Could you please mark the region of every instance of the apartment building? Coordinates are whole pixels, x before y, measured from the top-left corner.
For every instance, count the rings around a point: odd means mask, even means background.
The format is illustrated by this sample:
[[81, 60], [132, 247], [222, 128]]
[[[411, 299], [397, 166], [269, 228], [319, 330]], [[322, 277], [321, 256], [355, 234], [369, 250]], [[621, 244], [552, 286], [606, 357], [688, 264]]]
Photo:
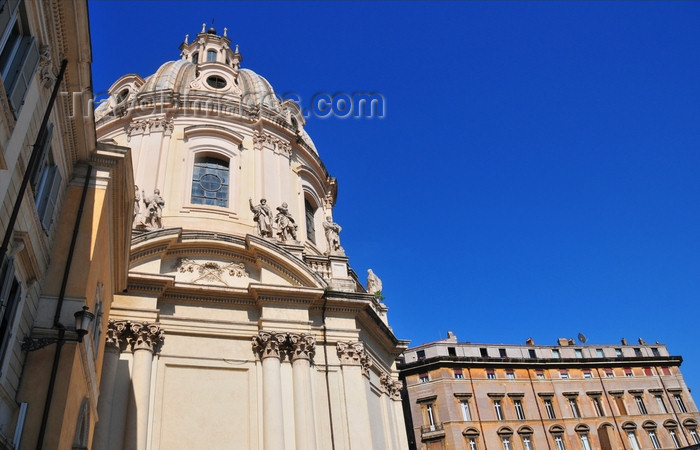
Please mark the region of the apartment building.
[[700, 415], [680, 372], [682, 357], [671, 355], [664, 344], [648, 344], [641, 340], [632, 344], [623, 340], [620, 345], [585, 345], [572, 339], [561, 339], [553, 346], [536, 345], [530, 338], [525, 345], [500, 345], [459, 342], [454, 334], [449, 333], [449, 338], [407, 349], [399, 365], [400, 377], [405, 383], [403, 399], [410, 447], [417, 449], [465, 448], [471, 450], [508, 450], [625, 449], [629, 450], [679, 448], [700, 444], [698, 425]]

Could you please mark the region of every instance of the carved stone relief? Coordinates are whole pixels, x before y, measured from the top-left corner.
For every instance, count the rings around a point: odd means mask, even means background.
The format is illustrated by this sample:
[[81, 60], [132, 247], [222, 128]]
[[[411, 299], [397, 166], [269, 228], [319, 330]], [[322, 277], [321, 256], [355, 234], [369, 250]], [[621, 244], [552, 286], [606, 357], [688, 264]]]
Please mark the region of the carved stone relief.
[[220, 283], [224, 285], [229, 286], [226, 276], [242, 278], [243, 277], [251, 277], [247, 271], [244, 263], [231, 262], [227, 264], [210, 261], [202, 262], [198, 262], [188, 258], [182, 257], [177, 259], [175, 266], [176, 270], [180, 273], [193, 273], [196, 278], [188, 282], [195, 283], [201, 282], [206, 283]]

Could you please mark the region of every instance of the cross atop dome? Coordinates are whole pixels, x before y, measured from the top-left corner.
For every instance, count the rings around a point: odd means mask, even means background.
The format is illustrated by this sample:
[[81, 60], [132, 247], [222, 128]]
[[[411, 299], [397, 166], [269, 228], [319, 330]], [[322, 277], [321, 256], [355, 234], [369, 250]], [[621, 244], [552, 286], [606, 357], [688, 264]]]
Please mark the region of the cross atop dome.
[[230, 46], [231, 42], [227, 35], [227, 28], [224, 28], [224, 32], [222, 36], [218, 36], [213, 19], [211, 26], [207, 29], [207, 24], [203, 22], [201, 31], [197, 34], [196, 38], [189, 42], [189, 34], [185, 36], [185, 40], [180, 46], [181, 54], [181, 58], [189, 61], [194, 64], [221, 63], [238, 70], [243, 57], [239, 52], [237, 43], [233, 51]]

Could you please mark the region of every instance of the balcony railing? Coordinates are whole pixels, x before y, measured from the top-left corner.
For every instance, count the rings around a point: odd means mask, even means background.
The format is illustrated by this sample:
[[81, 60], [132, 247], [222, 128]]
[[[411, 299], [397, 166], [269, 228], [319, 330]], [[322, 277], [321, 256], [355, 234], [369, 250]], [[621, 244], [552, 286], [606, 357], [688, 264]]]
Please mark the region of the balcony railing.
[[421, 426], [421, 437], [424, 439], [439, 437], [444, 435], [444, 427], [442, 423], [436, 423], [433, 425], [427, 425]]

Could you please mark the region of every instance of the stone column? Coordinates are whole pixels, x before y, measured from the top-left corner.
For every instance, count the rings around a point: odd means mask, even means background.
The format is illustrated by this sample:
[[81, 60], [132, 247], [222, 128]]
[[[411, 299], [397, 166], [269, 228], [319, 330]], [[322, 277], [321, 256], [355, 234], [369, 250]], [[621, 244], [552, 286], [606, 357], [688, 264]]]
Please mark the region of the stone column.
[[154, 352], [163, 339], [163, 331], [157, 323], [140, 322], [142, 323], [131, 323], [133, 362], [131, 378], [132, 388], [127, 413], [127, 424], [125, 434], [124, 446], [137, 450], [145, 450], [147, 446], [147, 440], [152, 360]]
[[372, 441], [367, 396], [365, 385], [364, 374], [368, 374], [371, 363], [365, 352], [363, 342], [337, 342], [337, 350], [342, 370], [343, 387], [345, 392], [347, 424], [351, 450], [364, 450], [372, 447]]
[[98, 421], [95, 427], [95, 431], [92, 448], [95, 450], [106, 450], [108, 447], [110, 436], [109, 437], [113, 403], [115, 382], [120, 353], [126, 343], [127, 323], [124, 321], [119, 321], [109, 320], [105, 338], [106, 340], [100, 384], [100, 389], [98, 405]]
[[263, 395], [263, 449], [268, 450], [284, 450], [285, 446], [284, 431], [284, 424], [282, 404], [282, 393], [280, 369], [281, 365], [281, 351], [287, 343], [287, 335], [283, 333], [260, 331], [258, 336], [253, 337], [253, 350], [262, 361]]
[[303, 334], [289, 334], [289, 351], [292, 364], [293, 380], [295, 434], [296, 449], [316, 450], [315, 427], [311, 378], [311, 368], [310, 361], [315, 351], [315, 340], [314, 336]]

